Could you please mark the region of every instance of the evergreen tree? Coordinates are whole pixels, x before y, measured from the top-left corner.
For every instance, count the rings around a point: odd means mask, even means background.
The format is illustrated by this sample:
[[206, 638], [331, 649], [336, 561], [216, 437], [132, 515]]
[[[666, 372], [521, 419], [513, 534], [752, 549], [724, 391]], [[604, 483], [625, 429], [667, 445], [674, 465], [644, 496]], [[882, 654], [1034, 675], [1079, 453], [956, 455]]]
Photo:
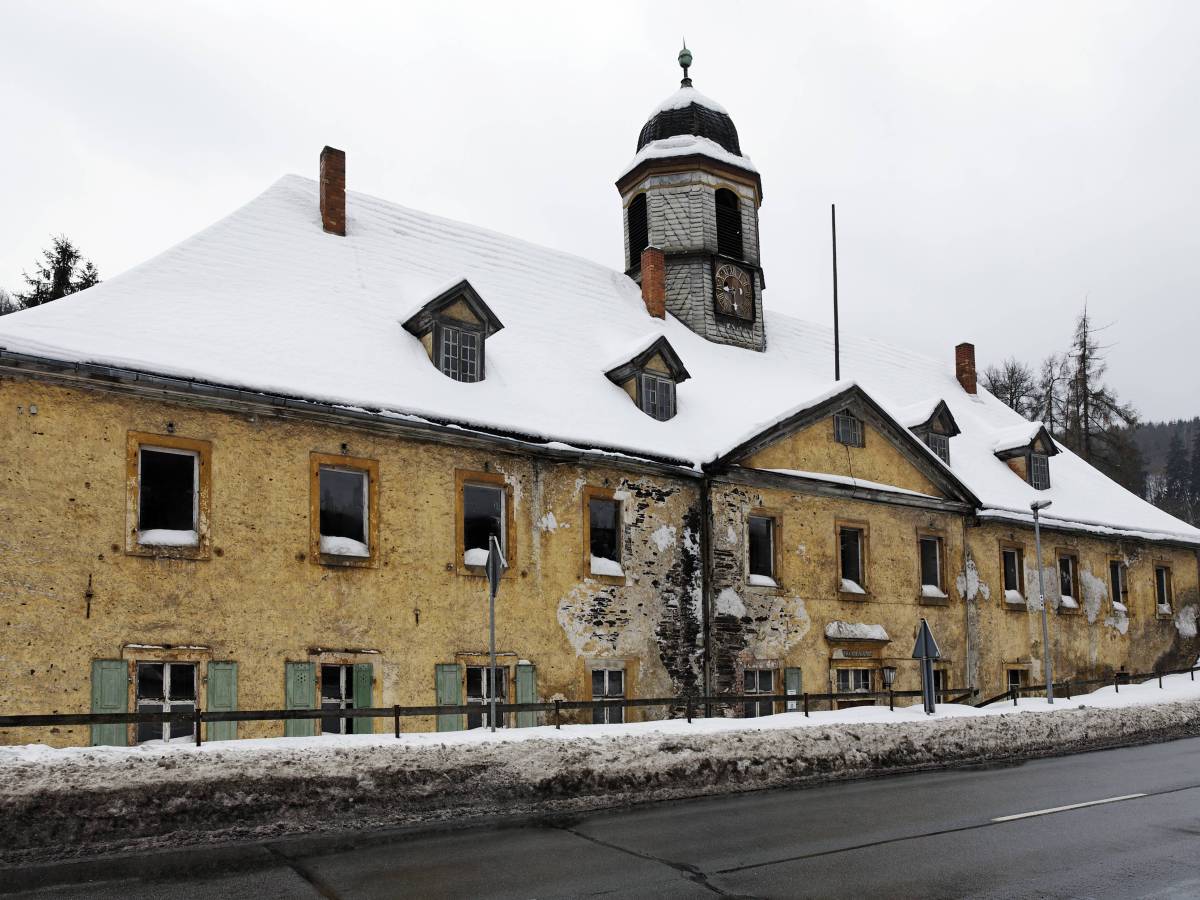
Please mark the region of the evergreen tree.
[[0, 316], [14, 312], [22, 308], [20, 304], [14, 300], [7, 291], [0, 289]]
[[98, 271], [92, 262], [84, 258], [79, 251], [64, 234], [52, 238], [52, 247], [43, 251], [43, 261], [36, 262], [34, 275], [22, 273], [27, 285], [27, 290], [16, 294], [17, 301], [25, 308], [40, 305], [95, 285], [100, 281]]
[[1192, 518], [1188, 520], [1194, 525], [1200, 524], [1200, 428], [1194, 428], [1192, 434], [1192, 443], [1190, 465], [1189, 492], [1192, 502]]
[[1175, 516], [1189, 522], [1193, 521], [1193, 499], [1190, 488], [1191, 484], [1192, 467], [1185, 444], [1179, 434], [1174, 433], [1168, 448], [1167, 462], [1162, 485], [1162, 507]]

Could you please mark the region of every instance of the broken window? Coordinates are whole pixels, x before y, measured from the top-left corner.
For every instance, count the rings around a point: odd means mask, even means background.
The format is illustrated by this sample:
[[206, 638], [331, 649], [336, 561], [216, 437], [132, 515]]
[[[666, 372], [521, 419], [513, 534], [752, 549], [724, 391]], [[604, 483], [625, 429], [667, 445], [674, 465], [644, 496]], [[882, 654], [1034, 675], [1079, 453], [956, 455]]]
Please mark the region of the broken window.
[[943, 543], [941, 537], [931, 536], [922, 536], [919, 541], [921, 586], [923, 597], [943, 598], [946, 596], [943, 583]]
[[841, 577], [840, 589], [844, 592], [853, 593], [865, 593], [863, 563], [863, 531], [857, 528], [841, 527], [839, 531], [839, 549]]
[[[468, 704], [479, 704], [483, 706], [482, 712], [467, 714], [467, 728], [490, 727], [490, 709], [491, 687], [487, 666], [468, 666], [466, 670], [466, 698]], [[503, 667], [498, 666], [494, 668], [495, 678], [495, 693], [497, 705], [505, 703], [507, 695], [507, 670]], [[504, 727], [504, 715], [498, 713], [496, 727]]]
[[949, 436], [933, 432], [929, 432], [926, 436], [926, 443], [935, 454], [944, 462], [949, 466], [950, 460]]
[[496, 535], [502, 553], [506, 553], [505, 526], [505, 492], [503, 486], [467, 483], [463, 487], [463, 537], [464, 565], [481, 566], [486, 565], [489, 548], [489, 538]]
[[482, 380], [482, 370], [480, 349], [482, 342], [480, 333], [473, 329], [438, 322], [437, 332], [439, 343], [437, 358], [441, 372], [454, 380], [464, 382], [476, 382]]
[[353, 665], [321, 665], [321, 708], [324, 712], [333, 714], [323, 716], [321, 720], [321, 734], [348, 734], [353, 732], [352, 720], [337, 714], [341, 711], [355, 708], [353, 693], [354, 693]]
[[872, 670], [865, 668], [838, 668], [836, 672], [836, 693], [870, 693], [872, 689]]
[[1127, 601], [1128, 590], [1126, 565], [1122, 561], [1112, 560], [1110, 564], [1110, 590], [1113, 609], [1120, 612], [1128, 612]]
[[319, 513], [320, 549], [323, 554], [364, 557], [371, 555], [368, 540], [368, 496], [369, 474], [361, 469], [321, 466], [319, 470]]
[[199, 541], [197, 524], [199, 471], [199, 454], [195, 451], [143, 446], [139, 448], [138, 527], [140, 545], [195, 546]]
[[1156, 605], [1158, 614], [1169, 615], [1172, 609], [1172, 594], [1171, 571], [1168, 566], [1155, 566], [1155, 575]]
[[1047, 490], [1050, 486], [1050, 480], [1048, 455], [1042, 453], [1031, 453], [1030, 458], [1030, 483], [1036, 490]]
[[1078, 609], [1078, 603], [1077, 562], [1075, 557], [1070, 555], [1061, 555], [1058, 560], [1059, 574], [1060, 606], [1069, 609]]
[[[591, 672], [593, 702], [598, 701], [625, 698], [625, 686], [624, 671], [612, 669], [596, 669]], [[593, 707], [592, 718], [593, 724], [615, 724], [624, 722], [624, 707], [612, 705], [606, 706], [598, 705]]]
[[621, 566], [621, 509], [619, 501], [600, 497], [590, 497], [588, 503], [590, 555], [590, 569], [593, 574], [616, 576], [624, 575]]
[[[196, 696], [196, 664], [188, 662], [138, 662], [137, 669], [136, 702], [138, 712], [191, 712], [195, 710]], [[180, 722], [160, 723], [138, 723], [137, 728], [137, 743], [156, 741], [168, 742], [173, 739], [189, 739], [193, 737], [193, 723], [189, 720]]]
[[1010, 668], [1006, 670], [1006, 690], [1011, 691], [1015, 690], [1018, 691], [1026, 685], [1028, 678], [1027, 670], [1023, 668]]
[[[747, 695], [762, 694], [770, 695], [774, 693], [774, 671], [769, 669], [745, 669], [743, 675], [743, 694]], [[773, 702], [769, 700], [760, 700], [743, 703], [743, 717], [767, 716], [773, 714]]]
[[669, 379], [648, 373], [642, 373], [639, 378], [640, 392], [639, 400], [641, 408], [645, 413], [658, 420], [663, 421], [671, 419], [675, 414], [675, 383]]
[[838, 442], [849, 446], [860, 447], [864, 446], [863, 423], [848, 411], [844, 410], [834, 416], [834, 424], [835, 438]]
[[774, 519], [767, 516], [751, 515], [748, 519], [749, 560], [748, 565], [749, 583], [755, 585], [776, 586], [774, 566]]
[[1002, 552], [1002, 565], [1004, 597], [1006, 603], [1023, 604], [1024, 600], [1021, 578], [1023, 570], [1023, 551], [1018, 548], [1004, 548]]

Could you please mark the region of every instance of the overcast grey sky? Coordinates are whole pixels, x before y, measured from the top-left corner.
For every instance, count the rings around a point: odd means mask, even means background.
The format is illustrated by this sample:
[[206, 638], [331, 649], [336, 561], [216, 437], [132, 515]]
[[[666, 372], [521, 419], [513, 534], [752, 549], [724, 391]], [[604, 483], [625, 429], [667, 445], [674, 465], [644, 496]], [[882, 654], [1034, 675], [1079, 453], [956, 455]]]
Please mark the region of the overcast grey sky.
[[1200, 415], [1196, 344], [1200, 285], [1200, 4], [1183, 2], [875, 3], [488, 3], [54, 3], [9, 1], [0, 6], [0, 104], [7, 128], [1, 144], [0, 286], [15, 290], [51, 233], [66, 232], [110, 278], [230, 212], [286, 172], [316, 176], [318, 152], [327, 143], [347, 150], [349, 188], [502, 231], [621, 267], [621, 217], [613, 180], [633, 154], [646, 113], [679, 85], [675, 56], [684, 33], [693, 52], [695, 86], [727, 107], [763, 179], [762, 247], [769, 308], [830, 321], [829, 204], [838, 203], [842, 327], [908, 345], [951, 362], [955, 342], [974, 340], [982, 366], [1013, 353], [1033, 362], [1065, 344], [1085, 298], [1098, 322], [1110, 322], [1110, 382], [1149, 419]]

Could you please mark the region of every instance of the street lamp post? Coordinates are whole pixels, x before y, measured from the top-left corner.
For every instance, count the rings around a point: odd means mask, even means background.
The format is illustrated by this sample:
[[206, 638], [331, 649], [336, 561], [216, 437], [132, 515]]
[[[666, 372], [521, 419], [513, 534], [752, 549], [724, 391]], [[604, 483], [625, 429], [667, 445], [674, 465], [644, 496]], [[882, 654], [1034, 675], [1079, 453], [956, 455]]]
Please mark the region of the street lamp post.
[[1046, 693], [1048, 704], [1054, 704], [1053, 685], [1053, 674], [1049, 639], [1048, 614], [1044, 585], [1044, 576], [1040, 537], [1040, 511], [1050, 506], [1053, 501], [1047, 500], [1031, 502], [1030, 507], [1033, 513], [1035, 528], [1035, 549], [1037, 562], [1041, 608], [1043, 647], [1043, 671], [1046, 682]]

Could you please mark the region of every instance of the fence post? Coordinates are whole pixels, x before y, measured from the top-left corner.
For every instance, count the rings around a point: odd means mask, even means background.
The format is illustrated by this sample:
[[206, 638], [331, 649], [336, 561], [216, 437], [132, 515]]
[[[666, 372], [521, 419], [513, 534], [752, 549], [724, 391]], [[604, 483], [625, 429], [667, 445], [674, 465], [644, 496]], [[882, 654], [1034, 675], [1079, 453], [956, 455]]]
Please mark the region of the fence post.
[[1194, 682], [1195, 680], [1195, 668], [1191, 668], [1190, 671], [1191, 680]]
[[1158, 684], [1160, 689], [1164, 688], [1163, 687], [1162, 674], [1160, 671], [1158, 674]]
[[889, 710], [894, 712], [894, 690], [891, 688], [889, 688]]
[[803, 695], [804, 713], [805, 717], [809, 717], [809, 695], [806, 691]]
[[554, 712], [555, 726], [556, 730], [561, 728], [560, 711], [560, 700], [556, 698], [554, 701], [555, 707]]
[[1119, 693], [1119, 673], [1114, 673], [1114, 685], [1115, 693]]
[[1071, 691], [1071, 683], [1069, 679], [1065, 681], [1065, 691], [1066, 699], [1069, 700], [1072, 698]]
[[193, 714], [193, 718], [195, 733], [195, 746], [199, 747], [202, 743], [201, 731], [202, 715], [202, 711], [198, 704], [194, 709]]
[[1010, 693], [1012, 697], [1014, 707], [1018, 706], [1018, 690], [1015, 688], [1010, 689]]
[[398, 704], [393, 707], [394, 723], [394, 733], [396, 738], [399, 739], [401, 734], [400, 715], [400, 707]]
[[692, 699], [692, 695], [688, 692], [686, 702], [686, 716], [688, 724], [691, 724], [692, 720], [693, 706]]

